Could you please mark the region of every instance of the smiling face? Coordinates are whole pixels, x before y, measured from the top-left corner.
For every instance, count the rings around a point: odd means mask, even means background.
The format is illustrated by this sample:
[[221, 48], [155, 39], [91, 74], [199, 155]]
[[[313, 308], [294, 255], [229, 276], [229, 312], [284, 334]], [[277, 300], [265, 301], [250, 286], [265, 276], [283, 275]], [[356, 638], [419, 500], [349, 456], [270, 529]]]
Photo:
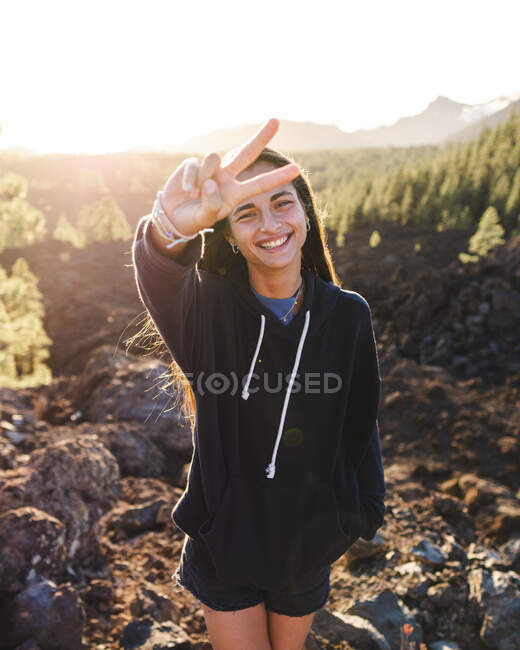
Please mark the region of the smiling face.
[[[293, 184], [289, 182], [264, 193], [253, 196], [235, 208], [228, 218], [231, 235], [225, 238], [230, 242], [236, 244], [249, 265], [254, 265], [257, 270], [282, 268], [293, 265], [299, 272], [301, 261], [301, 249], [306, 239], [307, 234], [305, 213]], [[259, 161], [238, 175], [237, 180], [242, 181], [274, 169], [274, 164], [264, 161]], [[271, 247], [261, 247], [268, 243], [272, 242]]]

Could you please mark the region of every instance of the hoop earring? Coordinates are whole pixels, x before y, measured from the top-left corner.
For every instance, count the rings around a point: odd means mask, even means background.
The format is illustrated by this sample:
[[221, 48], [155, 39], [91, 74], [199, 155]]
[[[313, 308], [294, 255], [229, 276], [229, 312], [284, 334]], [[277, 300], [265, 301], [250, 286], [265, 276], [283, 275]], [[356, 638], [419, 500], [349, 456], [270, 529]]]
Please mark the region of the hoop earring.
[[234, 254], [237, 254], [239, 249], [237, 248], [239, 247], [232, 243], [230, 244]]
[[310, 231], [311, 227], [310, 221], [307, 215], [306, 220], [306, 225], [307, 231]]

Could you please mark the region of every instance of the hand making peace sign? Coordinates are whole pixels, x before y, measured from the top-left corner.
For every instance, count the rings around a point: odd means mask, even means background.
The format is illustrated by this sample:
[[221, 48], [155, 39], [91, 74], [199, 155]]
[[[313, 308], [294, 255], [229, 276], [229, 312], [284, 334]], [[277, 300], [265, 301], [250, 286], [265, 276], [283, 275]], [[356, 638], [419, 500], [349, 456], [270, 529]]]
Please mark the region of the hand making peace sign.
[[272, 118], [265, 123], [225, 164], [221, 164], [221, 157], [215, 153], [207, 153], [202, 160], [192, 157], [185, 159], [167, 180], [161, 199], [163, 209], [174, 226], [183, 234], [189, 236], [204, 228], [212, 227], [214, 223], [227, 217], [238, 204], [249, 197], [267, 191], [292, 180], [301, 173], [298, 164], [292, 163], [242, 182], [236, 180], [237, 175], [255, 161], [266, 145], [273, 138], [279, 127], [278, 119]]

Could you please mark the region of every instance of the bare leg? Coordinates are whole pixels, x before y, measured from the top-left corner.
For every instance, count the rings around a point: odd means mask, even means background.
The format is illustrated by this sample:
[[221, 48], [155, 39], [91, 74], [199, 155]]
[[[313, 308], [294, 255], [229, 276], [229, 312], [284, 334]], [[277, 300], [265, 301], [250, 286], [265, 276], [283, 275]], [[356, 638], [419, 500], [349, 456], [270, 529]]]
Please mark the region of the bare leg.
[[267, 615], [264, 602], [255, 606], [231, 612], [217, 611], [202, 604], [208, 634], [214, 650], [272, 650], [268, 633]]
[[271, 611], [267, 611], [268, 616], [269, 634], [271, 642], [272, 650], [303, 650], [305, 642], [310, 630], [314, 618], [315, 612], [302, 617], [294, 617], [278, 614]]

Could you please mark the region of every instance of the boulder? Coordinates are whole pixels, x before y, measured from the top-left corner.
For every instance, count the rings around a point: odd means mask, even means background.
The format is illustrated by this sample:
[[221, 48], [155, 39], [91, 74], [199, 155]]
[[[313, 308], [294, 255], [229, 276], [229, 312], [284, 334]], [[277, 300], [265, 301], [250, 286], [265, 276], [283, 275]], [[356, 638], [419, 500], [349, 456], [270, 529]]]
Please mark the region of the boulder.
[[[311, 630], [311, 635], [317, 643], [321, 639], [326, 639], [327, 647], [346, 642], [354, 648], [359, 648], [365, 650], [391, 650], [389, 645], [382, 634], [372, 625], [370, 621], [358, 616], [339, 613], [335, 611], [331, 612], [325, 608], [318, 610], [314, 618]], [[325, 646], [319, 644], [320, 648]]]
[[423, 539], [416, 545], [412, 547], [410, 554], [412, 558], [425, 564], [429, 567], [435, 569], [441, 568], [446, 563], [446, 557], [439, 547], [426, 539]]
[[165, 521], [159, 520], [159, 514], [166, 508], [170, 509], [170, 504], [163, 499], [159, 499], [147, 504], [142, 504], [134, 506], [122, 503], [100, 518], [99, 525], [100, 530], [104, 533], [111, 531], [110, 538], [112, 542], [119, 542], [127, 538], [153, 529], [157, 526], [163, 526]]
[[12, 648], [26, 642], [36, 643], [44, 650], [84, 650], [82, 639], [85, 617], [83, 604], [76, 590], [68, 582], [57, 586], [54, 582], [45, 580], [33, 573], [26, 588], [17, 595], [1, 613], [0, 620], [0, 637], [6, 646]]
[[64, 439], [32, 453], [29, 462], [25, 467], [6, 471], [0, 477], [0, 510], [8, 510], [28, 506], [33, 506], [50, 514], [65, 525], [65, 540], [68, 558], [79, 557], [90, 552], [92, 540], [91, 533], [94, 525], [102, 514], [112, 507], [119, 495], [119, 469], [115, 458], [95, 436], [89, 437], [84, 436], [77, 439]]
[[409, 642], [415, 642], [417, 646], [423, 641], [422, 629], [416, 621], [414, 616], [405, 604], [389, 589], [384, 589], [376, 597], [365, 600], [359, 601], [347, 609], [346, 614], [360, 617], [370, 622], [385, 638], [391, 650], [400, 650], [401, 644], [402, 629], [405, 624], [411, 625], [413, 630], [409, 638]]
[[121, 351], [114, 352], [112, 346], [103, 346], [95, 350], [83, 371], [72, 384], [71, 399], [74, 408], [82, 412], [85, 419], [98, 423], [110, 421], [126, 422], [131, 421], [139, 425], [146, 436], [157, 445], [160, 450], [169, 455], [176, 454], [180, 456], [186, 461], [190, 459], [192, 451], [192, 437], [191, 428], [180, 417], [178, 410], [172, 407], [177, 394], [170, 387], [167, 391], [161, 389], [169, 380], [167, 365], [157, 360], [124, 355]]
[[66, 554], [65, 535], [65, 525], [54, 517], [45, 512], [33, 507], [20, 507], [0, 514], [0, 593], [14, 595], [25, 587], [25, 578], [32, 569], [41, 575], [47, 578], [53, 579], [63, 571], [63, 565]]
[[506, 562], [509, 563], [512, 568], [517, 568], [520, 572], [520, 536], [516, 535], [507, 541], [501, 548], [502, 555], [504, 556]]
[[97, 426], [99, 437], [118, 461], [121, 476], [150, 477], [157, 477], [164, 476], [178, 481], [182, 472], [183, 464], [183, 458], [175, 454], [166, 455], [152, 439], [146, 429], [133, 423], [124, 421], [115, 423], [104, 423]]
[[137, 590], [135, 599], [130, 603], [130, 612], [136, 618], [151, 617], [154, 621], [161, 622], [173, 621], [178, 623], [178, 615], [170, 597], [153, 588], [140, 586]]
[[124, 629], [120, 642], [122, 650], [190, 650], [192, 645], [186, 633], [178, 626], [171, 622], [165, 622], [159, 623], [154, 621], [150, 618], [144, 618], [131, 621]]
[[376, 533], [375, 537], [370, 540], [367, 540], [360, 538], [348, 549], [344, 556], [347, 567], [359, 560], [364, 560], [384, 554], [388, 548], [386, 540], [380, 533]]
[[469, 586], [469, 602], [474, 607], [480, 622], [480, 637], [485, 646], [499, 650], [518, 650], [520, 646], [520, 595], [520, 575], [513, 571], [487, 570], [478, 568], [470, 571], [467, 578]]

